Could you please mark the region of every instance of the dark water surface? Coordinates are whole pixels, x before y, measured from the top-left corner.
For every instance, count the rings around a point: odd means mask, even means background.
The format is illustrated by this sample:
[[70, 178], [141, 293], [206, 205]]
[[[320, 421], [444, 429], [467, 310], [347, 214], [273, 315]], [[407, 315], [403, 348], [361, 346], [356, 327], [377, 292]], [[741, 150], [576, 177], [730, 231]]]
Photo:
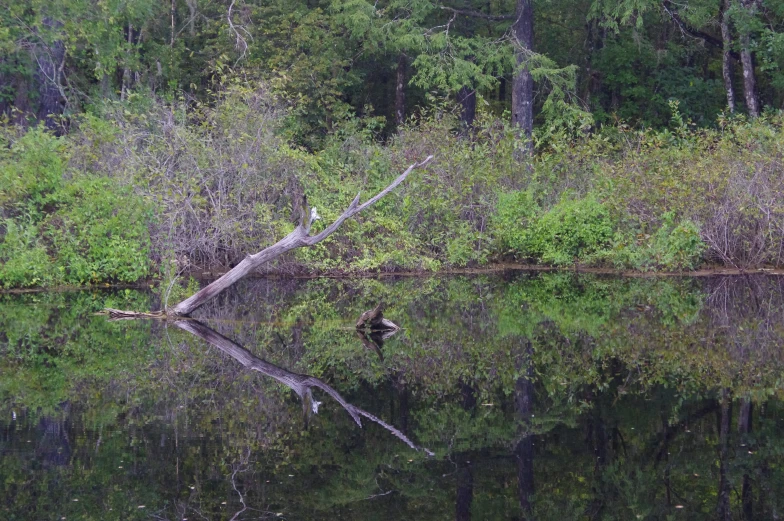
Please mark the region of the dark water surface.
[[[199, 322], [109, 321], [93, 314], [105, 307], [145, 310], [159, 307], [156, 295], [132, 291], [0, 296], [0, 520], [201, 519], [513, 520], [778, 519], [784, 516], [784, 382], [784, 278], [759, 276], [692, 279], [622, 279], [564, 273], [540, 274], [511, 273], [501, 276], [375, 280], [250, 281], [194, 313]], [[360, 337], [352, 326], [360, 314], [383, 301], [386, 315], [405, 329], [384, 342]]]

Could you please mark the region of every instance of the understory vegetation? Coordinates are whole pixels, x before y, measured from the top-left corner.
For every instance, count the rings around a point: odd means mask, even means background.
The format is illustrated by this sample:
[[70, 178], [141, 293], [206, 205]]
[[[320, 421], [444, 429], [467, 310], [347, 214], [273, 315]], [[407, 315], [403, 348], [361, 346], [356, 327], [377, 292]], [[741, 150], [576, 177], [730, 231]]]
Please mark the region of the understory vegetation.
[[750, 122], [741, 116], [719, 119], [714, 129], [696, 128], [681, 116], [675, 103], [671, 125], [664, 130], [639, 130], [620, 124], [592, 133], [557, 132], [539, 140], [537, 155], [521, 163], [514, 156], [521, 143], [510, 127], [488, 113], [479, 113], [475, 130], [470, 136], [457, 132], [459, 123], [447, 105], [420, 115], [383, 143], [367, 120], [350, 120], [330, 135], [322, 149], [314, 151], [291, 145], [283, 132], [289, 116], [266, 87], [234, 86], [225, 89], [209, 104], [155, 101], [152, 96], [133, 95], [125, 102], [106, 102], [79, 118], [70, 134], [59, 138], [40, 127], [3, 126], [0, 153], [0, 285], [10, 287], [136, 281], [195, 268], [227, 268], [291, 231], [304, 194], [323, 218], [316, 230], [337, 217], [357, 193], [374, 194], [412, 163], [434, 154], [434, 162], [322, 243], [283, 259], [269, 269], [316, 272], [352, 272], [442, 269], [482, 265], [505, 260], [561, 266], [584, 265], [641, 270], [689, 270], [705, 264], [745, 268], [781, 265], [784, 243], [783, 116], [775, 113]]
[[393, 192], [316, 247], [295, 251], [262, 269], [294, 273], [347, 273], [393, 271], [434, 271], [503, 262], [677, 272], [703, 267], [762, 268], [782, 265], [784, 223], [781, 173], [784, 112], [784, 0], [605, 1], [601, 0], [167, 0], [32, 0], [7, 3], [0, 33], [0, 288], [173, 280], [178, 273], [225, 270], [291, 232], [305, 195], [323, 218], [316, 229], [338, 216], [361, 190], [366, 200], [410, 166], [432, 154], [436, 158]]

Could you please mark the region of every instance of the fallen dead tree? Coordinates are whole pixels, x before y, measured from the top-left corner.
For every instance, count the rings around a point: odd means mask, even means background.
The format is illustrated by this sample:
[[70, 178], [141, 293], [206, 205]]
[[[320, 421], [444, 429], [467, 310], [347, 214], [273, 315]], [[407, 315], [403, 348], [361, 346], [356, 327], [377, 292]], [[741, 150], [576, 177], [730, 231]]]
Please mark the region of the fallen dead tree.
[[310, 231], [313, 222], [319, 218], [315, 208], [309, 209], [306, 203], [302, 205], [299, 224], [295, 230], [281, 240], [259, 252], [245, 257], [239, 264], [222, 276], [190, 297], [161, 312], [144, 313], [111, 309], [104, 310], [114, 319], [125, 318], [160, 318], [186, 316], [266, 263], [295, 248], [312, 246], [322, 241], [335, 232], [343, 222], [376, 202], [394, 189], [406, 179], [411, 172], [426, 165], [433, 159], [432, 155], [420, 162], [413, 164], [382, 191], [364, 203], [359, 204], [360, 194], [357, 195], [347, 209], [331, 224], [317, 235], [311, 236]]

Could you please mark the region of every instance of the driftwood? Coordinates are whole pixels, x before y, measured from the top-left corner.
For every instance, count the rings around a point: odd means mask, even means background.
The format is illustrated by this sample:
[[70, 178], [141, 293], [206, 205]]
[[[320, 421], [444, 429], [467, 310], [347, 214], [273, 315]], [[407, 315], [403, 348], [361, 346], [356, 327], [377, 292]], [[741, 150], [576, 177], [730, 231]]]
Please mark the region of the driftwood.
[[115, 321], [118, 320], [154, 319], [166, 318], [165, 311], [143, 312], [127, 311], [110, 308], [106, 308], [102, 311], [95, 314], [108, 316], [109, 320]]
[[319, 379], [312, 376], [297, 374], [270, 363], [255, 356], [247, 350], [203, 324], [194, 320], [174, 320], [174, 325], [197, 336], [232, 357], [245, 367], [271, 377], [292, 389], [302, 400], [307, 413], [317, 413], [320, 403], [312, 397], [312, 388], [322, 389], [345, 409], [360, 428], [362, 427], [361, 418], [363, 417], [372, 421], [383, 427], [414, 450], [423, 451], [430, 456], [435, 455], [432, 451], [416, 445], [401, 431], [372, 414], [347, 402], [335, 389]]
[[411, 172], [426, 165], [433, 159], [432, 155], [420, 162], [413, 164], [382, 191], [364, 203], [359, 204], [360, 194], [356, 196], [347, 209], [331, 224], [323, 231], [314, 236], [309, 235], [312, 222], [319, 218], [316, 208], [309, 210], [306, 201], [302, 205], [300, 215], [300, 223], [294, 231], [276, 243], [255, 254], [246, 256], [239, 264], [222, 276], [190, 297], [162, 312], [154, 312], [141, 317], [139, 312], [115, 310], [104, 310], [116, 319], [125, 318], [164, 318], [190, 315], [193, 311], [266, 263], [295, 248], [315, 245], [334, 233], [343, 222], [376, 202], [394, 189], [406, 179]]

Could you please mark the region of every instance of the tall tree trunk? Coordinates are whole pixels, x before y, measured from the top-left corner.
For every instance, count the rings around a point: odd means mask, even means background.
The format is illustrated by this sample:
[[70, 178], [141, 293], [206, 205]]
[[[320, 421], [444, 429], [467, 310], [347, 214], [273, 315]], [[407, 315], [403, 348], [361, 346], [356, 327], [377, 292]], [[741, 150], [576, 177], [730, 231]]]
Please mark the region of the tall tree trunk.
[[586, 63], [585, 67], [586, 71], [584, 98], [590, 111], [592, 107], [593, 96], [601, 90], [601, 77], [600, 72], [593, 67], [593, 60], [603, 48], [606, 35], [606, 28], [602, 27], [599, 20], [593, 20], [585, 24], [587, 36], [586, 41]]
[[461, 135], [466, 135], [470, 133], [475, 119], [476, 109], [476, 91], [464, 85], [458, 92], [457, 99], [461, 106], [461, 115], [460, 119], [461, 123]]
[[18, 73], [13, 76], [13, 84], [14, 97], [13, 106], [15, 110], [15, 114], [13, 114], [12, 121], [16, 124], [24, 125], [26, 118], [32, 112], [30, 103], [31, 101], [29, 93], [30, 86], [28, 80], [27, 82], [23, 75]]
[[728, 15], [731, 0], [723, 0], [720, 14], [723, 48], [722, 69], [724, 85], [727, 97], [727, 105], [730, 113], [734, 113], [735, 109], [735, 95], [732, 81], [734, 74], [731, 53], [732, 40]]
[[128, 22], [127, 31], [127, 42], [129, 46], [129, 50], [126, 54], [126, 63], [123, 69], [121, 91], [121, 100], [125, 100], [133, 84], [133, 77], [132, 72], [129, 67], [131, 48], [134, 44], [134, 32], [132, 24]]
[[189, 36], [194, 37], [196, 33], [196, 26], [195, 22], [198, 14], [197, 7], [197, 0], [185, 0], [189, 10], [188, 28]]
[[756, 82], [752, 55], [749, 49], [750, 39], [748, 35], [744, 35], [740, 37], [742, 47], [741, 54], [741, 59], [743, 71], [744, 85], [744, 91], [748, 113], [753, 118], [759, 117], [759, 111], [758, 102], [756, 96]]
[[[65, 46], [63, 40], [55, 40], [51, 44], [40, 47], [35, 51], [35, 59], [37, 60], [38, 68], [35, 75], [39, 93], [38, 121], [44, 121], [47, 128], [55, 131], [59, 126], [55, 116], [62, 114], [65, 100], [63, 96], [62, 85], [62, 79], [65, 57]], [[43, 21], [44, 28], [47, 32], [60, 27], [62, 24], [44, 16]]]
[[[744, 86], [744, 91], [747, 108], [750, 116], [753, 118], [759, 117], [759, 106], [756, 94], [756, 81], [754, 69], [753, 56], [750, 49], [750, 35], [745, 33], [740, 36], [741, 50], [741, 60], [743, 72]], [[753, 8], [754, 0], [742, 0], [742, 4], [747, 11], [751, 11]]]
[[514, 77], [512, 91], [512, 126], [517, 126], [524, 137], [526, 142], [525, 149], [528, 155], [532, 154], [533, 150], [532, 134], [533, 126], [533, 79], [528, 66], [529, 57], [533, 49], [533, 5], [532, 0], [517, 0], [515, 20], [512, 26], [512, 33], [518, 44], [516, 60], [518, 68]]
[[175, 25], [176, 5], [175, 0], [171, 0], [170, 9], [170, 48], [173, 48], [175, 39]]
[[407, 58], [404, 53], [400, 53], [397, 64], [395, 88], [395, 121], [398, 126], [402, 125], [405, 120], [405, 90], [406, 80]]

